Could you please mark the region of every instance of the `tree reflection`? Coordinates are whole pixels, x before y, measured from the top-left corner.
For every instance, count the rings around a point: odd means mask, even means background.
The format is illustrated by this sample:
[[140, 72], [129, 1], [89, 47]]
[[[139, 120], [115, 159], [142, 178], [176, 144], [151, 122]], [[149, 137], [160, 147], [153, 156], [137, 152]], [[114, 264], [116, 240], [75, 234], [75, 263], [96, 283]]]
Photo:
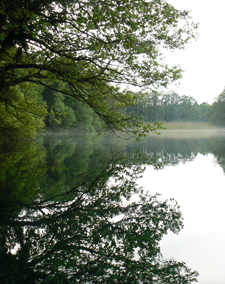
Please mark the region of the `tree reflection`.
[[0, 186], [1, 200], [4, 204], [4, 200], [13, 200], [19, 202], [30, 202], [33, 200], [38, 198], [39, 192], [39, 178], [45, 175], [47, 171], [46, 160], [46, 153], [45, 149], [41, 143], [36, 143], [33, 141], [24, 141], [23, 144], [19, 142], [16, 144], [1, 145], [0, 150]]
[[161, 168], [161, 162], [156, 160], [152, 161], [142, 154], [121, 157], [121, 153], [110, 159], [104, 169], [95, 176], [86, 181], [81, 182], [65, 193], [59, 194], [47, 200], [17, 205], [16, 210], [8, 203], [1, 212], [1, 233], [0, 237], [1, 245], [1, 261], [3, 269], [0, 276], [4, 283], [56, 283], [190, 283], [196, 280], [197, 272], [191, 270], [182, 262], [164, 260], [161, 256], [159, 242], [168, 231], [178, 233], [182, 227], [182, 216], [177, 204], [173, 199], [162, 201], [156, 196], [152, 196], [145, 192], [135, 184], [135, 180], [144, 170], [141, 164], [145, 163], [154, 164], [157, 168]]
[[197, 139], [193, 138], [191, 139], [187, 139], [180, 137], [165, 137], [161, 136], [151, 136], [145, 139], [145, 143], [140, 143], [137, 146], [137, 142], [133, 142], [134, 146], [130, 143], [127, 145], [132, 149], [135, 145], [144, 153], [145, 153], [153, 159], [156, 158], [160, 158], [165, 164], [170, 165], [176, 165], [180, 163], [184, 163], [188, 161], [194, 160], [199, 152], [203, 152], [205, 144], [206, 144], [207, 140], [201, 139]]
[[225, 148], [224, 139], [224, 135], [222, 132], [221, 135], [216, 137], [213, 141], [210, 141], [210, 149], [213, 154], [215, 158], [216, 163], [220, 165], [223, 170], [224, 174], [225, 172]]

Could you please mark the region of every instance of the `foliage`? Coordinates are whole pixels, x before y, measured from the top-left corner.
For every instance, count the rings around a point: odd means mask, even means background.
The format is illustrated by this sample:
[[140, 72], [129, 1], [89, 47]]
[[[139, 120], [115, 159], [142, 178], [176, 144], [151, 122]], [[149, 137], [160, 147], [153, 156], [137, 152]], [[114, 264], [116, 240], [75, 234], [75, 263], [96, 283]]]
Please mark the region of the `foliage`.
[[[174, 49], [183, 48], [188, 41], [193, 38], [196, 25], [190, 22], [190, 17], [188, 11], [179, 11], [165, 1], [152, 0], [148, 1], [137, 0], [133, 1], [127, 0], [87, 1], [83, 0], [75, 1], [54, 1], [2, 0], [0, 8], [1, 21], [0, 30], [0, 47], [1, 83], [0, 88], [1, 100], [6, 101], [9, 95], [8, 88], [27, 82], [44, 86], [73, 98], [92, 109], [110, 128], [137, 133], [141, 136], [156, 128], [156, 126], [149, 125], [142, 129], [143, 122], [133, 115], [127, 116], [120, 110], [130, 105], [135, 105], [140, 97], [127, 90], [120, 86], [133, 86], [155, 90], [160, 86], [164, 86], [180, 77], [180, 69], [176, 67], [167, 67], [160, 59], [160, 54], [164, 48]], [[71, 109], [65, 108], [68, 115], [75, 122]], [[52, 86], [52, 82], [58, 82], [57, 87]], [[60, 111], [65, 112], [62, 103]]]
[[197, 106], [196, 111], [196, 116], [195, 120], [199, 121], [208, 122], [209, 122], [209, 113], [208, 113], [210, 106], [208, 103], [204, 102], [203, 103]]
[[38, 100], [38, 94], [41, 90], [35, 86], [36, 85], [25, 83], [15, 86], [9, 88], [7, 94], [7, 98], [0, 102], [0, 138], [3, 139], [7, 138], [12, 140], [24, 138], [32, 138], [37, 132], [42, 130], [44, 126], [44, 118], [47, 114], [46, 107], [44, 103]]
[[209, 118], [208, 119], [207, 113], [209, 105], [205, 103], [198, 105], [197, 101], [192, 97], [188, 96], [180, 96], [175, 93], [163, 94], [159, 94], [154, 92], [150, 94], [146, 93], [144, 96], [144, 100], [139, 102], [137, 106], [127, 108], [128, 113], [133, 113], [139, 116], [142, 116], [146, 122], [166, 121], [164, 122], [181, 121], [202, 121], [206, 122]]
[[66, 129], [71, 127], [76, 122], [76, 118], [72, 108], [69, 106], [65, 105], [64, 100], [65, 100], [64, 96], [60, 93], [44, 88], [44, 89], [42, 93], [43, 101], [46, 103], [48, 111], [48, 115], [46, 116], [45, 123], [47, 128], [55, 129], [60, 128]]
[[[86, 132], [91, 131], [98, 130], [103, 127], [102, 121], [98, 117], [93, 111], [85, 105], [78, 101], [73, 99], [73, 98], [45, 87], [42, 92], [42, 96], [43, 100], [47, 105], [48, 113], [45, 120], [46, 128], [54, 130], [67, 129], [71, 129], [77, 128], [85, 130]], [[52, 84], [52, 86], [57, 87], [58, 84]]]
[[216, 100], [209, 109], [210, 122], [218, 126], [220, 126], [224, 127], [225, 125], [225, 88], [222, 93], [218, 96]]

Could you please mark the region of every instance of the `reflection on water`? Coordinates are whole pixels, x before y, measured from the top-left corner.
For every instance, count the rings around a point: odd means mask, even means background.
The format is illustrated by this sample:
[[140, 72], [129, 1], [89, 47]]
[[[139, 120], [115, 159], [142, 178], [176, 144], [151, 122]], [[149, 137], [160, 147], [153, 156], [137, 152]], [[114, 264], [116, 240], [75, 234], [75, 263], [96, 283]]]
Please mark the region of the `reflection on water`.
[[[152, 165], [158, 170], [167, 165], [172, 165], [193, 160], [198, 153], [213, 153], [220, 165], [224, 170], [224, 137], [200, 137], [191, 139], [166, 137], [150, 137], [143, 143], [86, 135], [88, 136], [44, 137], [35, 143], [30, 142], [3, 149], [0, 155], [1, 209], [0, 256], [2, 267], [0, 278], [5, 283], [188, 283], [196, 281], [197, 273], [189, 268], [181, 261], [163, 259], [160, 253], [160, 240], [169, 231], [177, 233], [181, 230], [183, 221], [179, 207], [174, 200], [163, 200], [142, 191], [136, 184], [136, 180], [144, 171], [143, 165]], [[129, 199], [135, 194], [139, 197], [135, 202]]]

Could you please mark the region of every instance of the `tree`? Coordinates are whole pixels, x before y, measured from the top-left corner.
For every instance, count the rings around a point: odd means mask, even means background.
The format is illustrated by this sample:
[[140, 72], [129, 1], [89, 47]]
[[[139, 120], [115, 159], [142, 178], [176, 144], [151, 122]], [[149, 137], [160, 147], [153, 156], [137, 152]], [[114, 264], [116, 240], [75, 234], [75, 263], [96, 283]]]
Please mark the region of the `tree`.
[[153, 92], [151, 94], [147, 93], [143, 94], [143, 101], [138, 104], [138, 106], [134, 106], [127, 109], [128, 113], [132, 112], [139, 116], [143, 117], [145, 121], [149, 121], [153, 122], [158, 121], [164, 121], [168, 122], [175, 121], [202, 121], [207, 120], [206, 114], [207, 108], [207, 104], [199, 106], [194, 98], [189, 96], [180, 96], [174, 92], [165, 94], [161, 94]]
[[[165, 1], [120, 0], [94, 1], [79, 0], [73, 1], [34, 1], [2, 0], [0, 8], [1, 21], [0, 36], [1, 83], [0, 87], [1, 101], [7, 102], [9, 95], [9, 88], [27, 82], [44, 86], [72, 97], [91, 108], [99, 117], [105, 121], [108, 127], [143, 135], [157, 126], [149, 125], [141, 129], [143, 122], [133, 115], [126, 117], [120, 110], [130, 105], [135, 105], [140, 98], [138, 94], [135, 95], [127, 89], [121, 88], [121, 86], [134, 86], [151, 90], [157, 90], [160, 86], [164, 86], [180, 77], [180, 70], [177, 66], [170, 68], [160, 60], [160, 55], [163, 48], [173, 49], [182, 48], [194, 35], [195, 25], [190, 22], [190, 17], [188, 11], [179, 11]], [[51, 82], [61, 82], [56, 89]]]
[[36, 85], [27, 83], [22, 83], [22, 84], [10, 87], [7, 92], [7, 98], [0, 102], [0, 139], [4, 139], [6, 138], [12, 140], [24, 138], [32, 138], [37, 132], [42, 130], [44, 126], [44, 119], [47, 114], [46, 106], [39, 95], [41, 90]]
[[197, 104], [194, 111], [193, 115], [193, 119], [197, 121], [208, 122], [210, 118], [209, 117], [209, 113], [210, 105], [208, 103], [204, 102], [203, 103], [199, 105]]
[[44, 91], [42, 92], [43, 100], [46, 102], [48, 111], [48, 115], [46, 116], [45, 123], [47, 128], [55, 129], [59, 129], [61, 128], [66, 129], [71, 127], [76, 121], [76, 117], [74, 112], [72, 108], [64, 104], [65, 97], [61, 93], [51, 90], [44, 88]]
[[225, 87], [223, 91], [220, 95], [219, 95], [214, 103], [209, 107], [209, 111], [208, 112], [210, 120], [209, 121], [214, 124], [218, 126], [224, 126], [225, 124]]

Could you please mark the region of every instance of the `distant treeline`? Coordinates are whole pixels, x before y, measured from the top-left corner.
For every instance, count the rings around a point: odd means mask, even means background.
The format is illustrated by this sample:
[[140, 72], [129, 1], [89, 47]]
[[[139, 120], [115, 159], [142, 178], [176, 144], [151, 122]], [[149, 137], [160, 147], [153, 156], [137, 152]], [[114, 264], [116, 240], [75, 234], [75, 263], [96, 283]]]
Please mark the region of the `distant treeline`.
[[198, 104], [196, 100], [192, 97], [188, 96], [180, 96], [175, 93], [166, 94], [158, 95], [159, 94], [146, 95], [144, 101], [140, 102], [139, 105], [132, 107], [128, 108], [126, 111], [134, 113], [139, 116], [142, 116], [144, 120], [152, 122], [159, 121], [171, 122], [176, 121], [196, 121], [207, 122], [209, 119], [208, 115], [208, 111], [210, 106], [206, 103]]
[[176, 93], [162, 94], [151, 94], [145, 95], [143, 101], [140, 101], [138, 105], [127, 108], [127, 113], [133, 113], [138, 116], [141, 116], [145, 121], [150, 122], [162, 121], [169, 122], [181, 121], [185, 122], [190, 121], [207, 122], [219, 126], [225, 126], [225, 89], [217, 98], [215, 102], [211, 105], [205, 102], [199, 105], [194, 98], [190, 96], [180, 96]]

